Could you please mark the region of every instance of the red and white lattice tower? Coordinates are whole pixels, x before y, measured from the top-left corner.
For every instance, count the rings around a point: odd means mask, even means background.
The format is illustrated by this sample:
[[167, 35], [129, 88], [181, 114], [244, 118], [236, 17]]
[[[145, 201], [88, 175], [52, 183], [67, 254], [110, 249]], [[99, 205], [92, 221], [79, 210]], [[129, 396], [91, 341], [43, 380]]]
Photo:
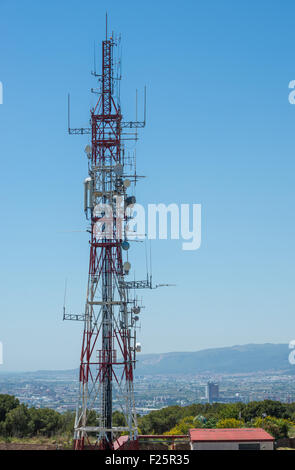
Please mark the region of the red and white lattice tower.
[[[135, 198], [127, 193], [137, 181], [136, 171], [125, 156], [123, 141], [122, 130], [144, 127], [145, 121], [135, 121], [123, 122], [119, 98], [114, 92], [119, 76], [115, 77], [113, 51], [116, 44], [112, 38], [107, 37], [102, 43], [102, 68], [101, 75], [94, 74], [100, 81], [99, 98], [95, 107], [91, 109], [91, 128], [69, 128], [69, 134], [91, 134], [91, 143], [85, 148], [89, 161], [89, 176], [85, 181], [85, 211], [90, 221], [90, 255], [88, 284], [85, 311], [84, 315], [73, 315], [64, 313], [64, 320], [82, 320], [84, 324], [79, 380], [80, 384], [79, 399], [76, 414], [74, 435], [75, 449], [83, 449], [93, 445], [101, 449], [112, 449], [114, 440], [123, 432], [128, 434], [131, 445], [137, 442], [137, 423], [134, 400], [134, 370], [136, 359], [136, 352], [140, 350], [140, 346], [136, 341], [136, 326], [140, 309], [136, 299], [130, 295], [137, 288], [151, 288], [151, 281], [127, 281], [130, 265], [127, 258], [129, 246], [126, 236], [127, 218], [125, 208], [135, 203]], [[112, 421], [114, 397], [116, 401], [116, 408], [123, 412], [125, 423], [119, 427], [114, 427]], [[95, 410], [99, 417], [97, 422], [93, 423], [93, 414], [90, 410]], [[137, 130], [133, 136], [137, 138]]]

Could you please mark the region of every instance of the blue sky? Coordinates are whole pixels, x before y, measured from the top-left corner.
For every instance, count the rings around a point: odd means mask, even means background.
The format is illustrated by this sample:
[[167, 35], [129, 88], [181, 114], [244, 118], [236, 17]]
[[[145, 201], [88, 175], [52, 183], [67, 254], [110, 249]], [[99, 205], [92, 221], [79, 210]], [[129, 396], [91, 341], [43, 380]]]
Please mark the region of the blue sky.
[[[175, 283], [176, 287], [142, 293], [145, 302], [140, 339], [144, 353], [193, 350], [254, 342], [288, 342], [294, 338], [294, 165], [295, 106], [288, 102], [288, 83], [295, 78], [294, 41], [294, 1], [178, 1], [57, 1], [45, 2], [0, 0], [0, 79], [4, 88], [4, 102], [0, 107], [1, 203], [0, 338], [4, 347], [4, 363], [0, 370], [64, 369], [78, 366], [82, 324], [62, 321], [64, 282], [68, 277], [68, 307], [71, 312], [82, 312], [85, 299], [88, 261], [88, 241], [84, 216], [82, 182], [88, 171], [84, 150], [88, 138], [67, 135], [67, 92], [72, 92], [72, 125], [87, 125], [92, 97], [89, 90], [96, 85], [91, 75], [94, 40], [98, 45], [104, 36], [105, 12], [107, 8], [111, 29], [122, 34], [123, 56], [122, 106], [126, 119], [133, 119], [135, 89], [148, 85], [148, 124], [137, 147], [137, 169], [148, 177], [137, 187], [137, 201], [143, 203], [202, 203], [202, 247], [194, 252], [181, 251], [181, 241], [153, 241], [153, 274], [156, 282]], [[144, 275], [141, 256], [134, 249], [138, 277]]]

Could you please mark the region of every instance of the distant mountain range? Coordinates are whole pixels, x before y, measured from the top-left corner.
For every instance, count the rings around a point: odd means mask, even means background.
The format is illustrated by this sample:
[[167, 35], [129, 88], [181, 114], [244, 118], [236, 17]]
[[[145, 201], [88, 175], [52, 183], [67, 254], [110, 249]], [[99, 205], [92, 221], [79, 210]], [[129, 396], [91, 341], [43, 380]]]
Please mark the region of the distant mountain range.
[[[181, 375], [221, 373], [235, 374], [236, 373], [251, 373], [267, 371], [276, 371], [287, 372], [291, 374], [295, 374], [295, 365], [291, 365], [288, 360], [290, 350], [287, 344], [275, 344], [268, 343], [264, 344], [251, 344], [202, 350], [194, 352], [175, 352], [159, 354], [155, 354], [137, 355], [138, 362], [136, 366], [135, 376], [144, 375]], [[45, 371], [28, 372], [25, 374], [35, 376], [60, 376], [77, 379], [77, 370], [54, 371], [44, 370]]]
[[295, 365], [291, 365], [288, 360], [290, 350], [287, 344], [267, 344], [251, 344], [220, 348], [209, 349], [192, 352], [181, 352], [158, 354], [138, 355], [138, 363], [136, 367], [136, 375], [181, 374], [216, 373], [247, 373], [263, 371], [288, 371], [295, 373]]

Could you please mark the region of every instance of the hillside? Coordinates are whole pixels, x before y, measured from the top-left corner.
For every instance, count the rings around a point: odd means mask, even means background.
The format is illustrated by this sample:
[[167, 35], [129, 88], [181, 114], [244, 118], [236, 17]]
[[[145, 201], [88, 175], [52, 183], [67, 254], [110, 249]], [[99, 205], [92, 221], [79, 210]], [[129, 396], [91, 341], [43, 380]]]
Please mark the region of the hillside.
[[288, 370], [290, 373], [295, 372], [295, 366], [291, 366], [288, 361], [290, 351], [287, 344], [268, 344], [252, 344], [202, 350], [194, 352], [181, 352], [158, 354], [138, 355], [138, 363], [136, 369], [136, 375], [177, 374], [206, 373], [240, 373], [264, 371]]

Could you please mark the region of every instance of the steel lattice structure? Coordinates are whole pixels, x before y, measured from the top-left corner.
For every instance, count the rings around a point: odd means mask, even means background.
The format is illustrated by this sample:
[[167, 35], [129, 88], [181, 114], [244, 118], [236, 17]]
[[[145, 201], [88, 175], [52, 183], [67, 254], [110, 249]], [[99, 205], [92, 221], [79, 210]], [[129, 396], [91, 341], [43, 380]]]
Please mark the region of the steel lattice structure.
[[[70, 134], [91, 134], [91, 144], [85, 148], [89, 159], [89, 176], [85, 181], [85, 210], [90, 222], [90, 251], [89, 274], [85, 310], [84, 315], [71, 315], [64, 313], [64, 320], [79, 320], [84, 322], [79, 381], [80, 382], [79, 399], [76, 414], [74, 437], [75, 449], [82, 449], [90, 445], [103, 449], [112, 449], [114, 440], [123, 431], [128, 432], [130, 441], [137, 441], [137, 424], [134, 400], [133, 377], [137, 350], [141, 348], [136, 342], [136, 324], [140, 309], [136, 298], [132, 297], [130, 285], [126, 279], [129, 265], [123, 258], [129, 247], [126, 237], [126, 226], [128, 219], [125, 208], [136, 199], [126, 195], [130, 183], [135, 183], [138, 177], [136, 173], [127, 175], [122, 129], [144, 127], [146, 121], [123, 122], [119, 99], [115, 97], [114, 90], [114, 69], [113, 49], [116, 44], [114, 40], [106, 37], [102, 44], [102, 68], [101, 75], [94, 74], [100, 81], [99, 99], [95, 107], [91, 109], [91, 128], [69, 129]], [[114, 428], [112, 421], [113, 403], [114, 395], [125, 418], [124, 426]], [[99, 421], [93, 425], [89, 420], [93, 409], [99, 412]], [[138, 286], [132, 288], [151, 288], [150, 282], [139, 282]], [[105, 204], [112, 209], [111, 217], [106, 214]]]

